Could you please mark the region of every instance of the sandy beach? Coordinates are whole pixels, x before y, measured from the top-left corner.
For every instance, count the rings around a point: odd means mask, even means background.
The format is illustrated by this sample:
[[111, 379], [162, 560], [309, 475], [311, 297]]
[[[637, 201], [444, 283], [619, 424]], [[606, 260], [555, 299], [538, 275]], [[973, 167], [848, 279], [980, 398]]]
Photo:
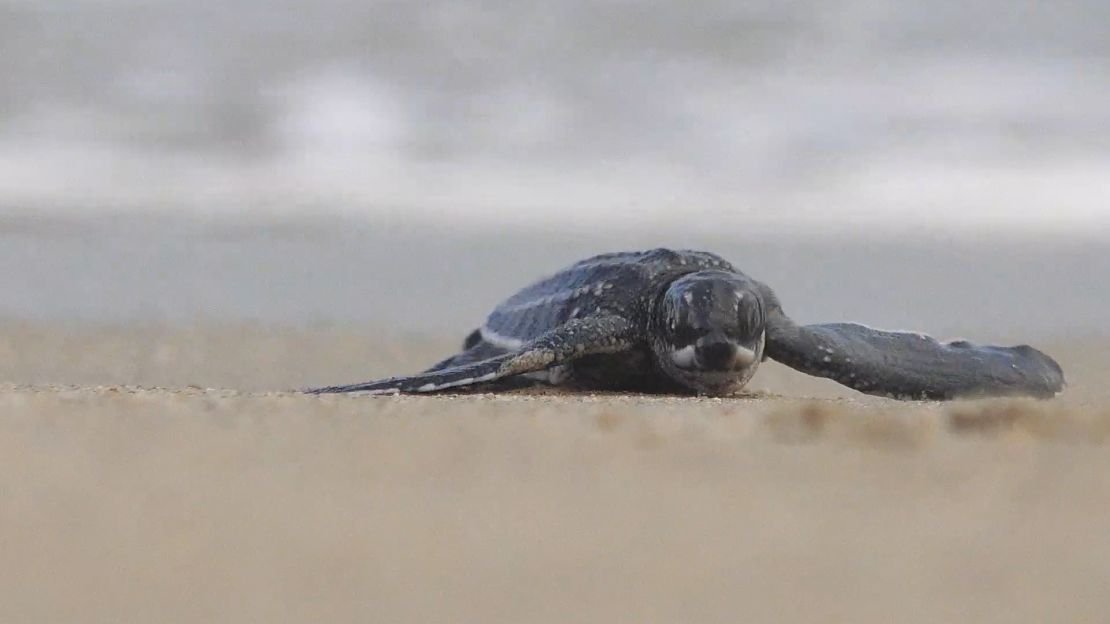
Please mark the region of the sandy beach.
[[454, 344], [450, 338], [384, 341], [379, 334], [339, 328], [293, 329], [252, 324], [175, 326], [58, 326], [23, 322], [0, 327], [0, 495], [0, 620], [9, 622], [232, 621], [704, 622], [761, 621], [796, 622], [1097, 621], [1110, 605], [1105, 589], [1110, 573], [1110, 454], [1110, 392], [1100, 381], [1110, 367], [1103, 343], [1079, 340], [1046, 346], [1069, 370], [1070, 389], [1057, 400], [903, 403], [866, 397], [770, 364], [759, 371], [749, 395], [731, 399], [571, 394], [552, 391], [422, 397], [310, 397], [284, 389], [417, 368]]

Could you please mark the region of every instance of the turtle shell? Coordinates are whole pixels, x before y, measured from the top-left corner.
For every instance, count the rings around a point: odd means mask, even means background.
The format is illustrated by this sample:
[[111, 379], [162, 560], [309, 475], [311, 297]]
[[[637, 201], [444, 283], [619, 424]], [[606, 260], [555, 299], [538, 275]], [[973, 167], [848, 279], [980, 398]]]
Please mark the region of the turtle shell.
[[664, 285], [685, 274], [708, 269], [736, 272], [732, 265], [717, 255], [707, 252], [683, 250], [678, 251], [660, 248], [647, 251], [608, 253], [581, 260], [517, 292], [495, 308], [479, 331], [484, 341], [501, 349], [512, 350], [572, 319], [602, 313], [618, 314], [645, 328], [649, 309]]

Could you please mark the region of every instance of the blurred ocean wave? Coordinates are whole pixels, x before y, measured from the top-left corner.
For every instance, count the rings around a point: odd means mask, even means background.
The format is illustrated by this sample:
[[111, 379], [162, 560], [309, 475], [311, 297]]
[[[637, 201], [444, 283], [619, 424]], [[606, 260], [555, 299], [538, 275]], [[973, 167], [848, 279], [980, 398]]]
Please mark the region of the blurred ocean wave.
[[314, 326], [320, 324], [356, 327], [370, 335], [411, 333], [461, 340], [501, 300], [523, 286], [574, 261], [606, 251], [664, 246], [708, 249], [721, 254], [746, 273], [773, 286], [792, 316], [802, 322], [853, 320], [877, 327], [926, 331], [940, 336], [1011, 342], [1077, 340], [1108, 335], [1110, 240], [1100, 237], [942, 233], [911, 237], [858, 233], [852, 236], [812, 235], [734, 228], [697, 232], [690, 228], [541, 229], [532, 227], [462, 228], [453, 223], [433, 224], [300, 215], [278, 220], [237, 219], [96, 214], [85, 217], [0, 217], [0, 321], [16, 319], [74, 324], [194, 324], [252, 321], [263, 325]]
[[614, 228], [633, 221], [710, 228], [725, 226], [812, 227], [1049, 228], [1078, 231], [1110, 225], [1110, 6], [1100, 0], [1050, 4], [1027, 2], [726, 2], [711, 0], [690, 3], [447, 1], [421, 3], [332, 0], [311, 3], [74, 1], [63, 3], [7, 2], [0, 10], [0, 211], [45, 213], [140, 211], [198, 214], [348, 214], [379, 220], [403, 218]]

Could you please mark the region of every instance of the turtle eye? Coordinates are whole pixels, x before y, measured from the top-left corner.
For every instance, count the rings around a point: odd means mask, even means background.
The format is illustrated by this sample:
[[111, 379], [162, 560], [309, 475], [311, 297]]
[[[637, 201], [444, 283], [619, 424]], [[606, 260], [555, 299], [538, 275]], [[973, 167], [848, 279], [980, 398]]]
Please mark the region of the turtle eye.
[[740, 331], [742, 337], [746, 339], [754, 338], [762, 332], [764, 324], [764, 314], [761, 305], [750, 297], [745, 297], [740, 306], [738, 311]]

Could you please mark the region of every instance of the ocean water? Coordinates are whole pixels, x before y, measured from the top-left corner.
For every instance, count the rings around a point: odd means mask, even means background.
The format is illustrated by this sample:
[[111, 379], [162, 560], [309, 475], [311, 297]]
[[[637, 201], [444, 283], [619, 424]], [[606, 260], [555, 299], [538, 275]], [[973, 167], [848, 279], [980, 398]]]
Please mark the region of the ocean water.
[[1110, 218], [1110, 6], [1104, 0], [955, 2], [867, 1], [526, 2], [491, 0], [261, 2], [78, 0], [51, 3], [10, 0], [0, 7], [0, 213], [22, 215], [141, 213], [267, 217], [345, 215], [378, 224], [408, 222], [620, 231], [629, 226], [686, 234], [762, 228], [816, 231], [1001, 231], [1106, 232]]

